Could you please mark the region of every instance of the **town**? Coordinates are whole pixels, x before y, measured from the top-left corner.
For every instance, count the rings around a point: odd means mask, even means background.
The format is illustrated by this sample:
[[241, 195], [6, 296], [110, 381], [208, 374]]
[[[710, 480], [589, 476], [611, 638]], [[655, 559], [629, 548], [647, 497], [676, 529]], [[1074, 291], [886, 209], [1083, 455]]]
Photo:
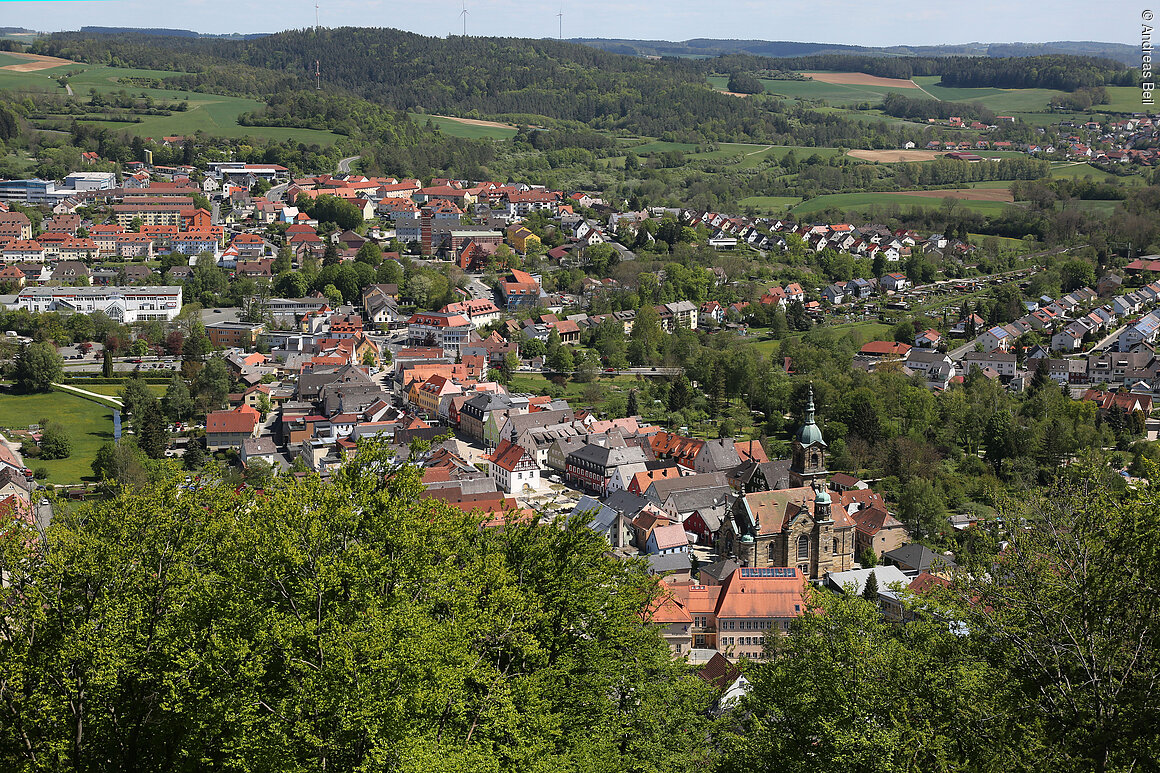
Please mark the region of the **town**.
[[249, 769], [646, 770], [1133, 770], [1155, 762], [1155, 500], [1160, 479], [1160, 241], [1159, 115], [1140, 104], [1132, 54], [1100, 42], [895, 51], [747, 41], [568, 41], [560, 38], [479, 38], [464, 32], [437, 39], [398, 30], [321, 26], [251, 37], [102, 27], [50, 34], [0, 31], [0, 605], [0, 760], [12, 769], [245, 767]]
[[[892, 369], [941, 393], [974, 372], [1019, 392], [1040, 372], [1077, 398], [1137, 419], [1150, 440], [1160, 425], [1150, 417], [1160, 374], [1154, 347], [1160, 324], [1160, 280], [1142, 284], [1160, 258], [1142, 258], [1059, 297], [1027, 298], [1037, 264], [1000, 274], [915, 284], [903, 271], [920, 254], [967, 262], [978, 247], [944, 236], [867, 224], [815, 224], [683, 210], [616, 211], [594, 194], [477, 181], [375, 178], [343, 173], [292, 179], [280, 165], [214, 163], [206, 170], [132, 165], [120, 182], [114, 174], [77, 171], [60, 182], [16, 181], [3, 184], [7, 198], [20, 208], [0, 214], [8, 244], [2, 249], [10, 337], [60, 328], [72, 332], [54, 386], [81, 396], [103, 360], [171, 382], [160, 402], [148, 391], [104, 398], [128, 417], [140, 441], [160, 433], [157, 455], [181, 455], [192, 473], [210, 455], [235, 466], [242, 480], [259, 487], [278, 474], [333, 474], [370, 438], [388, 442], [397, 462], [421, 466], [424, 494], [500, 525], [513, 518], [583, 519], [604, 536], [613, 555], [643, 558], [672, 594], [652, 615], [675, 654], [696, 663], [762, 657], [762, 636], [738, 631], [784, 631], [803, 610], [806, 583], [860, 591], [873, 573], [885, 605], [892, 588], [925, 588], [948, 577], [954, 558], [914, 540], [884, 496], [854, 474], [827, 471], [827, 443], [814, 418], [812, 390], [786, 458], [770, 458], [759, 436], [730, 436], [655, 418], [632, 385], [683, 376], [683, 367], [636, 356], [603, 357], [583, 344], [610, 329], [623, 341], [638, 341], [645, 324], [661, 335], [750, 336], [755, 314], [796, 316], [807, 323], [921, 305], [933, 296], [949, 298], [943, 327], [916, 330], [906, 340], [866, 341], [851, 364], [868, 372]], [[705, 293], [648, 308], [596, 313], [617, 282], [586, 276], [577, 286], [544, 289], [554, 272], [636, 257], [615, 239], [646, 232], [649, 223], [686, 229], [710, 251], [726, 254], [744, 245], [759, 254], [830, 253], [874, 261], [882, 275], [820, 285], [762, 286], [745, 300], [727, 301], [737, 283], [715, 268]], [[606, 378], [630, 385], [617, 409], [510, 387], [521, 374], [592, 384]], [[952, 301], [987, 285], [1014, 287], [1021, 314], [1009, 323], [992, 325]], [[10, 507], [31, 514], [39, 497], [32, 461], [6, 449]], [[188, 308], [209, 293], [208, 273], [248, 289], [233, 308]], [[98, 317], [129, 332], [115, 344], [72, 333], [76, 316]], [[456, 278], [433, 309], [420, 304], [418, 267]], [[190, 400], [212, 371], [230, 387]], [[308, 273], [333, 277], [322, 290], [303, 294]], [[35, 227], [23, 208], [37, 203], [53, 210]], [[953, 529], [970, 529], [977, 519], [951, 514]], [[18, 427], [32, 445], [44, 435]], [[77, 497], [93, 489], [64, 487]]]

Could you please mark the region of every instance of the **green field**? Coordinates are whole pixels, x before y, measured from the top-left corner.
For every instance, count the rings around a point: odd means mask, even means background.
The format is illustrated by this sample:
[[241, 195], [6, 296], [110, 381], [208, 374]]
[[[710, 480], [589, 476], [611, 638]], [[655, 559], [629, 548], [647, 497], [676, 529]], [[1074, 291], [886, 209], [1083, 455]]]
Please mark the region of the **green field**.
[[7, 394], [0, 395], [0, 427], [22, 429], [45, 418], [50, 418], [63, 424], [70, 432], [72, 439], [72, 454], [68, 459], [48, 461], [37, 459], [26, 459], [26, 466], [33, 469], [44, 467], [50, 472], [46, 482], [54, 484], [79, 483], [83, 478], [92, 478], [91, 463], [101, 445], [112, 439], [112, 411], [92, 401], [59, 392], [46, 394], [17, 395]]
[[[115, 397], [119, 397], [124, 388], [124, 385], [114, 384], [98, 384], [88, 385], [81, 381], [76, 381], [68, 384], [97, 394]], [[167, 386], [162, 384], [146, 384], [146, 386], [160, 398], [164, 395]]]
[[503, 140], [514, 136], [517, 132], [516, 128], [479, 126], [464, 123], [450, 118], [418, 114], [410, 114], [413, 121], [425, 126], [429, 120], [446, 135], [470, 139], [484, 139]]
[[1109, 104], [1094, 106], [1092, 112], [1098, 112], [1103, 111], [1133, 113], [1143, 112], [1154, 113], [1156, 108], [1152, 105], [1145, 106], [1141, 103], [1142, 91], [1136, 87], [1122, 87], [1105, 87], [1109, 98]]
[[633, 146], [628, 149], [637, 154], [654, 153], [660, 153], [672, 151], [677, 151], [685, 153], [690, 153], [697, 150], [698, 145], [687, 143], [670, 142], [658, 140], [651, 140], [638, 145]]
[[1053, 178], [1090, 178], [1097, 182], [1106, 182], [1128, 186], [1136, 186], [1143, 185], [1144, 181], [1139, 175], [1119, 176], [1109, 173], [1085, 163], [1066, 162], [1058, 165], [1053, 163], [1051, 174]]
[[[793, 208], [794, 215], [808, 215], [834, 206], [843, 211], [862, 211], [877, 206], [896, 205], [904, 210], [915, 207], [924, 207], [937, 208], [943, 206], [943, 198], [935, 196], [914, 196], [888, 192], [879, 193], [866, 193], [834, 194], [824, 195], [805, 201]], [[986, 215], [997, 215], [1002, 213], [1005, 208], [1013, 205], [1004, 202], [959, 200], [958, 206], [964, 209], [979, 212]]]
[[[189, 110], [166, 116], [144, 116], [140, 123], [105, 121], [84, 121], [90, 124], [145, 137], [159, 138], [164, 136], [193, 134], [199, 130], [211, 135], [229, 137], [247, 136], [323, 145], [333, 144], [340, 136], [328, 131], [275, 127], [248, 127], [237, 125], [237, 115], [261, 108], [262, 103], [256, 100], [183, 91], [131, 86], [117, 82], [122, 77], [163, 78], [174, 76], [174, 72], [83, 65], [77, 64], [69, 67], [86, 69], [68, 80], [76, 96], [87, 97], [92, 90], [102, 93], [125, 91], [135, 96], [148, 95], [159, 101], [170, 102], [189, 101]], [[0, 70], [0, 89], [9, 89], [17, 92], [32, 90], [64, 94], [64, 90], [49, 75], [62, 72], [60, 67], [52, 70], [24, 73]]]
[[763, 213], [778, 213], [790, 210], [801, 202], [801, 198], [789, 196], [751, 196], [740, 200], [739, 205], [744, 208], [752, 207]]
[[[512, 377], [508, 386], [509, 390], [514, 393], [527, 393], [537, 395], [547, 394], [555, 386], [542, 374], [519, 374]], [[639, 384], [644, 377], [629, 375], [606, 376], [602, 374], [594, 381], [607, 392], [614, 391], [626, 392]], [[578, 383], [570, 380], [563, 386], [563, 397], [574, 405], [585, 405], [584, 391], [591, 383]]]
[[919, 75], [914, 77], [914, 82], [944, 102], [977, 102], [1001, 115], [1009, 115], [1013, 113], [1032, 113], [1046, 110], [1051, 98], [1063, 95], [1065, 92], [1052, 89], [962, 89], [936, 85], [942, 78], [937, 75]]

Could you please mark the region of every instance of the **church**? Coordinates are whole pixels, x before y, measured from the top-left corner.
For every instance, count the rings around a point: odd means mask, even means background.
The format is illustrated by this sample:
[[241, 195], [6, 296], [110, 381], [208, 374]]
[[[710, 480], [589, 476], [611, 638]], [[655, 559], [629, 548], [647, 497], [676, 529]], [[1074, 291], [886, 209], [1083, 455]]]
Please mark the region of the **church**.
[[[787, 488], [745, 494], [737, 499], [731, 512], [722, 525], [717, 543], [718, 554], [723, 558], [733, 558], [748, 567], [794, 567], [811, 580], [819, 580], [830, 572], [848, 571], [854, 567], [855, 524], [849, 515], [844, 498], [847, 492], [831, 492], [827, 486], [826, 443], [815, 421], [815, 409], [811, 384], [806, 408], [805, 421], [793, 440]], [[840, 499], [835, 506], [834, 495]]]

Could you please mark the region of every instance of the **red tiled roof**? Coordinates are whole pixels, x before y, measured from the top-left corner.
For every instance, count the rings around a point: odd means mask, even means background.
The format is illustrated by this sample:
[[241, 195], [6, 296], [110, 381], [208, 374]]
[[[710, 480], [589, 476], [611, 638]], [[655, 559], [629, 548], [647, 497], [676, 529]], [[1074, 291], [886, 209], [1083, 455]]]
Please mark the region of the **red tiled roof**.
[[219, 411], [211, 413], [207, 416], [206, 425], [206, 433], [251, 433], [261, 418], [256, 409], [244, 405], [230, 411]]

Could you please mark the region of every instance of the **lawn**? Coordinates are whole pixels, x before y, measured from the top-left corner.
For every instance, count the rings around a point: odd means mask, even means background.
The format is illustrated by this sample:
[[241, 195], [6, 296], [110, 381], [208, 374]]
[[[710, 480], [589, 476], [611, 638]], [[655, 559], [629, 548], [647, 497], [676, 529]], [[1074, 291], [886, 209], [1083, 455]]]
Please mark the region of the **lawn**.
[[[808, 215], [832, 207], [845, 211], [863, 211], [875, 206], [883, 206], [896, 205], [904, 210], [913, 207], [924, 207], [937, 208], [943, 206], [943, 198], [935, 196], [920, 196], [904, 195], [888, 192], [880, 193], [859, 193], [822, 195], [805, 201], [793, 208], [793, 213], [797, 215]], [[988, 215], [997, 215], [1002, 213], [1006, 207], [1013, 206], [1007, 202], [959, 200], [955, 206]]]
[[[97, 394], [114, 397], [119, 397], [124, 388], [124, 384], [95, 384], [89, 385], [80, 380], [69, 382], [69, 385], [92, 392]], [[149, 389], [154, 392], [157, 397], [162, 397], [167, 389], [167, 385], [159, 384], [145, 384]]]
[[55, 392], [47, 394], [31, 394], [27, 395], [5, 394], [0, 398], [0, 427], [25, 430], [29, 424], [48, 418], [58, 421], [70, 430], [73, 444], [71, 457], [61, 460], [45, 461], [37, 459], [26, 459], [26, 466], [35, 469], [42, 466], [50, 472], [46, 482], [54, 484], [79, 483], [84, 478], [92, 478], [91, 464], [100, 446], [112, 439], [112, 411], [92, 401], [66, 394]]
[[513, 137], [517, 132], [516, 128], [504, 127], [481, 126], [464, 123], [451, 118], [419, 114], [411, 114], [410, 117], [417, 123], [424, 126], [430, 121], [445, 134], [449, 136], [471, 139], [481, 139], [503, 140]]
[[694, 151], [699, 147], [695, 144], [689, 143], [670, 142], [658, 140], [652, 140], [636, 146], [629, 148], [634, 154], [655, 153], [674, 151], [689, 153]]

